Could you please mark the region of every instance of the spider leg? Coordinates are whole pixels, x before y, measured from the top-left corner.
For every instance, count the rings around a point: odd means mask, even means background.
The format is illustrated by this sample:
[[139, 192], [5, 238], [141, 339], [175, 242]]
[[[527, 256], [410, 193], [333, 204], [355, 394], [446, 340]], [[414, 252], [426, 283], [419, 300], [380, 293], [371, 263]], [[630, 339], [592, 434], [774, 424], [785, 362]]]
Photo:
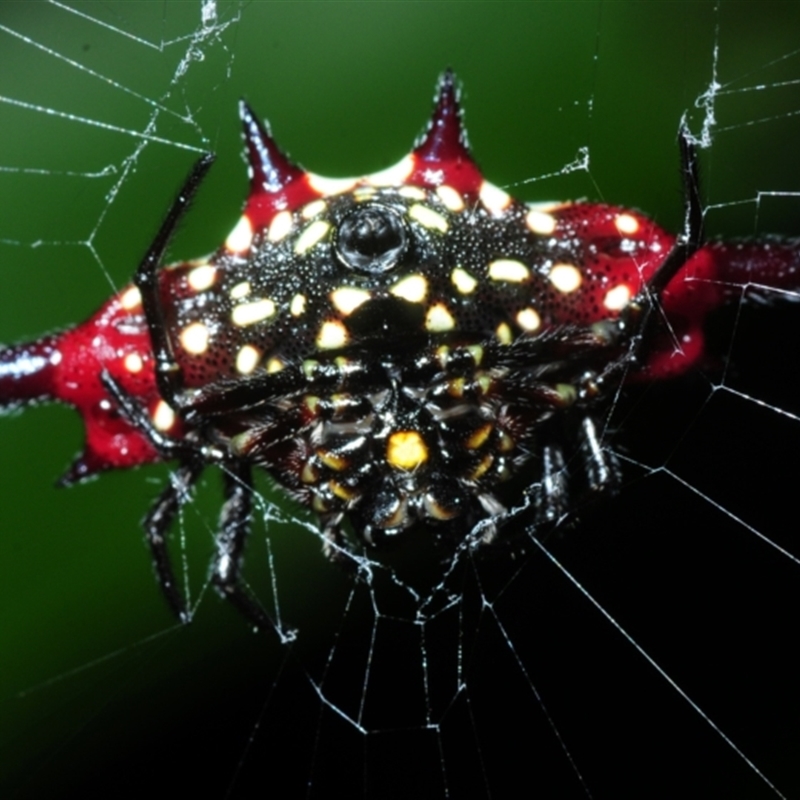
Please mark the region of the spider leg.
[[211, 581], [220, 594], [234, 606], [261, 631], [268, 632], [275, 630], [275, 625], [258, 602], [253, 599], [242, 584], [240, 571], [242, 556], [249, 530], [251, 516], [253, 487], [251, 466], [241, 459], [229, 463], [224, 472], [225, 501], [219, 519], [219, 525], [215, 540], [217, 551], [212, 564]]
[[174, 408], [179, 408], [177, 397], [182, 388], [181, 373], [175, 358], [164, 319], [159, 283], [159, 267], [171, 239], [215, 158], [213, 154], [207, 153], [197, 160], [169, 210], [157, 234], [139, 265], [134, 277], [134, 283], [140, 292], [155, 361], [156, 382], [162, 398]]
[[599, 439], [596, 425], [591, 416], [585, 416], [581, 422], [579, 430], [580, 448], [589, 490], [593, 493], [612, 491], [618, 486], [621, 472], [617, 458], [612, 451], [603, 448]]
[[178, 440], [170, 438], [157, 429], [144, 406], [130, 394], [104, 369], [101, 375], [101, 382], [119, 406], [123, 414], [132, 427], [144, 434], [164, 460], [178, 460], [185, 461], [200, 459], [207, 462], [222, 462], [226, 455], [217, 448], [191, 440]]
[[189, 499], [191, 490], [203, 472], [203, 464], [195, 460], [181, 464], [170, 476], [170, 482], [154, 502], [142, 523], [146, 539], [150, 549], [158, 581], [166, 600], [176, 617], [184, 624], [192, 620], [186, 608], [185, 599], [177, 585], [166, 541], [166, 535], [179, 509]]
[[544, 447], [542, 454], [542, 473], [540, 483], [536, 485], [534, 500], [537, 509], [536, 518], [537, 527], [544, 524], [552, 524], [563, 518], [567, 512], [569, 504], [569, 482], [562, 448], [554, 444], [549, 444]]

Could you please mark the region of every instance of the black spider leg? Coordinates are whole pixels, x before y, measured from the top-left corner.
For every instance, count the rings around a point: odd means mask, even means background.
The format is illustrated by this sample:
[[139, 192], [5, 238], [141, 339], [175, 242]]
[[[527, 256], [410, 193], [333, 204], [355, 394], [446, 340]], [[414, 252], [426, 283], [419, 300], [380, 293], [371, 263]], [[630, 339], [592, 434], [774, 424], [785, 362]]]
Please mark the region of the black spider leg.
[[170, 482], [153, 503], [142, 523], [159, 584], [170, 608], [176, 617], [183, 623], [191, 622], [191, 615], [187, 609], [184, 595], [177, 584], [167, 544], [166, 535], [178, 511], [190, 497], [191, 490], [203, 472], [204, 464], [197, 462], [188, 462], [178, 466], [170, 475]]
[[240, 613], [252, 622], [259, 630], [267, 632], [275, 629], [275, 625], [258, 602], [253, 599], [242, 584], [240, 567], [243, 553], [249, 531], [252, 512], [252, 496], [253, 492], [252, 469], [244, 460], [234, 460], [224, 470], [225, 501], [220, 514], [215, 542], [217, 550], [213, 563], [211, 577], [212, 583], [223, 597], [234, 605]]
[[[631, 302], [619, 321], [619, 333], [630, 335], [630, 344], [625, 353], [585, 386], [582, 393], [590, 394], [613, 375], [627, 369], [631, 363], [644, 358], [652, 342], [656, 327], [653, 323], [657, 300], [669, 283], [703, 243], [704, 214], [700, 194], [699, 168], [696, 148], [685, 120], [681, 122], [678, 138], [681, 162], [681, 174], [684, 191], [684, 230], [643, 291]], [[585, 414], [579, 428], [579, 446], [589, 489], [593, 494], [613, 490], [619, 485], [621, 470], [618, 460], [613, 452], [602, 447], [596, 420], [589, 414]], [[636, 328], [629, 333], [632, 324]]]
[[128, 422], [147, 437], [164, 460], [180, 459], [180, 465], [170, 475], [170, 482], [153, 503], [142, 523], [159, 584], [171, 610], [181, 622], [186, 623], [191, 620], [183, 594], [178, 587], [167, 545], [166, 535], [180, 509], [190, 498], [192, 488], [199, 479], [209, 458], [201, 457], [202, 450], [194, 443], [189, 444], [166, 437], [154, 426], [145, 408], [125, 391], [105, 369], [101, 375], [101, 382], [117, 403]]
[[155, 362], [155, 378], [160, 395], [172, 408], [179, 409], [178, 395], [182, 388], [182, 375], [174, 355], [163, 313], [158, 280], [159, 269], [166, 250], [181, 220], [215, 159], [213, 154], [207, 153], [197, 160], [169, 210], [157, 234], [134, 275], [134, 283], [140, 292]]
[[684, 192], [684, 231], [677, 238], [671, 250], [643, 290], [631, 302], [618, 322], [623, 333], [633, 323], [637, 328], [631, 335], [629, 352], [603, 372], [601, 379], [605, 379], [628, 366], [633, 360], [642, 360], [652, 342], [655, 327], [653, 323], [653, 312], [657, 306], [657, 300], [669, 283], [703, 243], [704, 227], [704, 212], [700, 194], [700, 183], [697, 150], [685, 119], [681, 123], [678, 138], [681, 162], [681, 175]]

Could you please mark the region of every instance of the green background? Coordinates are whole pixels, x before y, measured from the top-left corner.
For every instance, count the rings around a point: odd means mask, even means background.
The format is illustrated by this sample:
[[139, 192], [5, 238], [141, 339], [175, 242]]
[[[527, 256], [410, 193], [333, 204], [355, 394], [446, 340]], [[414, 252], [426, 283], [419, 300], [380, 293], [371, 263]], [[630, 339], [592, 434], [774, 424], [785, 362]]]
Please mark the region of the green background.
[[[464, 87], [463, 102], [472, 149], [489, 179], [528, 201], [585, 197], [642, 208], [671, 230], [682, 221], [675, 132], [685, 110], [695, 131], [704, 118], [694, 101], [712, 81], [714, 43], [719, 43], [718, 80], [730, 91], [717, 100], [718, 132], [702, 163], [711, 235], [800, 234], [800, 160], [797, 156], [800, 6], [795, 3], [595, 2], [220, 3], [218, 20], [232, 23], [219, 37], [200, 44], [184, 78], [172, 79], [199, 21], [198, 2], [68, 3], [69, 7], [107, 23], [109, 29], [49, 3], [1, 3], [0, 24], [33, 41], [0, 30], [0, 96], [29, 105], [0, 104], [0, 342], [22, 341], [82, 320], [129, 279], [194, 156], [175, 144], [218, 152], [218, 162], [172, 249], [175, 259], [213, 251], [237, 219], [246, 189], [236, 114], [237, 98], [246, 97], [294, 158], [317, 173], [341, 175], [371, 172], [399, 160], [425, 124], [437, 74], [453, 66]], [[168, 786], [206, 785], [208, 796], [224, 796], [242, 758], [241, 797], [280, 783], [281, 758], [253, 727], [316, 728], [318, 716], [290, 709], [294, 691], [301, 698], [336, 642], [357, 647], [373, 630], [364, 592], [345, 615], [352, 584], [319, 556], [317, 539], [298, 524], [271, 521], [268, 533], [283, 618], [301, 632], [293, 649], [249, 634], [241, 618], [206, 591], [192, 627], [180, 630], [170, 619], [152, 575], [137, 523], [168, 473], [162, 466], [111, 475], [65, 492], [51, 486], [81, 444], [80, 420], [68, 409], [48, 406], [0, 421], [0, 786], [21, 797], [59, 796], [96, 780], [119, 796], [134, 795], [155, 763], [168, 768]], [[788, 684], [776, 677], [775, 698], [762, 700], [768, 720], [748, 731], [749, 710], [728, 714], [724, 697], [708, 700], [716, 720], [736, 733], [789, 794], [800, 782]], [[731, 422], [692, 441], [689, 460], [717, 447], [730, 472], [712, 498], [737, 509], [735, 497], [753, 494], [750, 471], [769, 472], [771, 448], [760, 442], [762, 463], [739, 448], [724, 449], [757, 414], [747, 404], [731, 411]], [[793, 613], [775, 621], [773, 607], [740, 609], [729, 593], [753, 577], [745, 568], [718, 593], [712, 557], [705, 577], [709, 594], [729, 598], [716, 612], [735, 640], [735, 614], [751, 614], [757, 632], [768, 614], [776, 629], [755, 644], [769, 661], [792, 635]], [[202, 589], [219, 492], [212, 473], [184, 523], [193, 596]], [[700, 746], [702, 786], [755, 798], [762, 790], [712, 736]], [[690, 493], [668, 495], [657, 477], [640, 491], [658, 517], [675, 514], [665, 536], [730, 524], [723, 512], [698, 522]], [[637, 758], [601, 751], [575, 759], [608, 797], [638, 773]], [[665, 763], [690, 763], [683, 750], [674, 756], [664, 725], [691, 726], [692, 715], [654, 678], [643, 678], [653, 703], [680, 707], [678, 723], [656, 721], [648, 733]], [[476, 726], [487, 758], [484, 792], [502, 796], [504, 758], [489, 744], [508, 735], [488, 722]], [[318, 752], [308, 745], [297, 785], [311, 773], [316, 787], [338, 773], [359, 772], [345, 758], [329, 765], [324, 735]], [[258, 595], [270, 603], [267, 537], [259, 525], [249, 548], [249, 578]], [[145, 130], [153, 105], [163, 104], [155, 133], [173, 144], [150, 142], [128, 163], [141, 141], [123, 132], [81, 123], [76, 116], [130, 131]], [[691, 654], [655, 638], [657, 656], [691, 683], [695, 676]], [[754, 526], [773, 534], [763, 508], [792, 506], [775, 481], [751, 510]], [[641, 535], [652, 523], [623, 505], [606, 513], [599, 530], [617, 534], [626, 512]], [[535, 752], [504, 751], [509, 775], [530, 762], [532, 788], [552, 778], [536, 777]], [[779, 331], [754, 333], [753, 351], [789, 354], [792, 340], [774, 344]], [[772, 384], [755, 384], [756, 396], [788, 407], [779, 390], [790, 378], [772, 373]], [[726, 697], [762, 688], [740, 665]], [[779, 560], [765, 568], [792, 593], [798, 577]], [[687, 420], [711, 404], [708, 384], [700, 385]], [[558, 174], [588, 146], [590, 170]], [[789, 449], [800, 442], [796, 421], [776, 433]], [[562, 601], [558, 593], [544, 596], [547, 617], [560, 616]], [[549, 696], [568, 699], [571, 690], [552, 675]], [[627, 577], [640, 566], [616, 540], [610, 558], [632, 558]], [[104, 77], [102, 81], [36, 46], [42, 45]], [[573, 742], [582, 736], [580, 715], [566, 725]], [[357, 759], [385, 763], [364, 744]], [[754, 204], [759, 190], [789, 194]], [[638, 690], [618, 698], [621, 705], [639, 705]], [[684, 562], [694, 559], [693, 541], [679, 547]], [[605, 565], [585, 567], [601, 586]], [[414, 763], [399, 745], [394, 766]], [[530, 635], [524, 628], [512, 640], [524, 650]], [[616, 636], [601, 626], [597, 648]], [[656, 778], [640, 796], [660, 796]], [[595, 720], [586, 751], [604, 727]], [[519, 608], [505, 606], [502, 619], [515, 619]], [[631, 597], [614, 610], [624, 617]], [[508, 659], [509, 646], [493, 645]], [[679, 416], [678, 435], [689, 425]]]

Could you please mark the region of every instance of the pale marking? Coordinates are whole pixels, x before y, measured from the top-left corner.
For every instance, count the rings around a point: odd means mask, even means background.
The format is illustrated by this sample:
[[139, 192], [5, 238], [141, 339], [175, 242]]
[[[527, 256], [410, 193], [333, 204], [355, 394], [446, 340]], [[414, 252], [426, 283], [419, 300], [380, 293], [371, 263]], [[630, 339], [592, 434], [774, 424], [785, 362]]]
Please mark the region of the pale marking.
[[238, 352], [236, 358], [236, 368], [239, 373], [243, 375], [252, 373], [258, 365], [261, 355], [260, 351], [254, 346], [248, 344], [241, 347]]
[[344, 286], [333, 290], [330, 294], [330, 298], [333, 306], [345, 316], [349, 315], [372, 297], [371, 292], [366, 290], [353, 287]]
[[160, 400], [157, 404], [152, 414], [153, 423], [156, 428], [161, 431], [169, 431], [174, 425], [176, 421], [176, 415], [174, 411], [164, 400]]
[[241, 299], [250, 294], [251, 286], [248, 281], [244, 281], [233, 286], [229, 293], [230, 297], [236, 300]]
[[619, 233], [628, 235], [635, 234], [639, 229], [639, 222], [635, 217], [629, 214], [619, 214], [614, 218], [614, 223]]
[[264, 298], [235, 306], [231, 313], [231, 319], [234, 324], [240, 327], [243, 327], [258, 323], [273, 316], [276, 309], [275, 302], [268, 298]]
[[121, 296], [120, 301], [122, 308], [128, 311], [130, 311], [140, 306], [141, 302], [141, 295], [139, 289], [133, 286], [125, 290]]
[[325, 201], [321, 199], [319, 199], [306, 204], [300, 212], [304, 219], [309, 220], [325, 211], [327, 205]]
[[253, 237], [253, 229], [250, 221], [247, 215], [243, 215], [226, 239], [225, 245], [228, 250], [234, 253], [241, 253], [249, 249], [252, 243]]
[[429, 332], [442, 332], [452, 330], [455, 326], [455, 320], [444, 303], [436, 303], [429, 308], [426, 315], [425, 326]]
[[303, 315], [305, 312], [307, 298], [302, 294], [295, 294], [291, 301], [290, 308], [290, 314], [296, 317]]
[[390, 435], [387, 444], [386, 459], [389, 464], [397, 469], [412, 470], [426, 462], [428, 458], [428, 449], [421, 435], [416, 431], [398, 431]]
[[397, 282], [394, 286], [389, 289], [389, 293], [413, 303], [418, 303], [424, 300], [427, 294], [428, 288], [427, 280], [421, 275], [410, 275]]
[[488, 273], [490, 278], [497, 281], [512, 282], [518, 283], [527, 280], [530, 276], [530, 270], [526, 265], [519, 261], [511, 259], [497, 259], [489, 264], [489, 268]]
[[129, 353], [124, 359], [124, 366], [127, 371], [133, 373], [137, 373], [141, 371], [143, 367], [143, 361], [141, 357], [138, 353]]
[[461, 195], [457, 190], [450, 186], [445, 184], [438, 187], [435, 191], [439, 198], [448, 210], [455, 212], [459, 212], [463, 210], [465, 204]]
[[338, 320], [330, 320], [323, 323], [319, 331], [316, 341], [318, 349], [334, 349], [345, 346], [349, 340], [349, 335], [347, 330], [343, 323]]
[[291, 231], [294, 225], [292, 213], [288, 210], [284, 210], [275, 215], [269, 226], [267, 237], [270, 242], [278, 242], [287, 236]]
[[523, 330], [530, 332], [538, 330], [541, 325], [541, 319], [539, 314], [531, 307], [520, 310], [516, 316], [516, 321]]
[[570, 293], [579, 288], [582, 282], [582, 275], [579, 269], [572, 264], [558, 263], [553, 266], [549, 273], [548, 278], [554, 287], [559, 291], [563, 293]]
[[371, 174], [364, 177], [364, 182], [374, 186], [396, 186], [404, 183], [411, 174], [414, 167], [414, 160], [411, 155], [407, 155], [397, 163], [383, 170]]
[[423, 226], [430, 229], [438, 230], [443, 233], [447, 231], [449, 226], [447, 220], [437, 212], [426, 206], [419, 204], [413, 204], [408, 211], [408, 216], [416, 221]]
[[557, 226], [557, 220], [550, 214], [537, 209], [531, 209], [525, 217], [526, 224], [533, 233], [543, 235], [548, 235], [553, 233]]
[[358, 182], [359, 178], [332, 178], [312, 173], [307, 173], [309, 186], [322, 195], [333, 195], [345, 192], [353, 188]]
[[406, 199], [419, 200], [425, 200], [427, 196], [426, 192], [420, 188], [415, 186], [403, 186], [398, 190], [398, 194]]
[[479, 192], [479, 197], [485, 208], [494, 216], [499, 216], [507, 209], [511, 202], [511, 196], [503, 190], [488, 181], [484, 180], [481, 185]]
[[513, 339], [512, 332], [509, 326], [504, 322], [497, 325], [496, 334], [498, 341], [502, 344], [510, 344]]
[[459, 292], [463, 294], [469, 294], [473, 292], [479, 282], [467, 271], [460, 267], [455, 267], [451, 274], [451, 281]]
[[188, 353], [198, 355], [202, 354], [207, 350], [210, 337], [210, 332], [206, 325], [200, 322], [195, 322], [190, 324], [182, 330], [179, 336], [182, 348]]
[[201, 265], [191, 270], [187, 277], [188, 284], [194, 291], [198, 292], [203, 291], [211, 287], [215, 282], [217, 275], [217, 269], [210, 265]]
[[376, 188], [372, 186], [358, 186], [353, 190], [352, 195], [357, 202], [364, 202], [373, 198], [376, 194]]
[[326, 236], [331, 226], [329, 222], [322, 220], [316, 220], [306, 227], [295, 242], [294, 250], [296, 254], [301, 255], [313, 247]]
[[620, 284], [607, 292], [604, 298], [603, 303], [604, 307], [611, 311], [617, 311], [621, 310], [627, 306], [631, 298], [631, 290], [626, 284]]
[[282, 371], [286, 365], [280, 358], [274, 357], [267, 362], [266, 369], [267, 373], [272, 374]]

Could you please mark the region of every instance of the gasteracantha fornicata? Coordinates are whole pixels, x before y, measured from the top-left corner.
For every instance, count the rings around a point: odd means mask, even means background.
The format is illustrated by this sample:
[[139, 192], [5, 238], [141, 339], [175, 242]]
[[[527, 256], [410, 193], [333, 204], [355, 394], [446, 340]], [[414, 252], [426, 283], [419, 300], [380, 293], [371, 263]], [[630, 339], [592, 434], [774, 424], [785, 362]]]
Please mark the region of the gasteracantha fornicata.
[[418, 524], [449, 544], [486, 544], [511, 534], [503, 484], [526, 469], [533, 479], [522, 493], [527, 533], [568, 514], [576, 496], [614, 488], [619, 470], [594, 421], [624, 380], [661, 379], [683, 374], [704, 356], [703, 323], [710, 310], [741, 296], [738, 287], [752, 281], [769, 288], [797, 288], [798, 242], [703, 243], [695, 153], [684, 128], [680, 135], [687, 229], [676, 238], [636, 211], [590, 203], [523, 204], [484, 179], [467, 149], [453, 76], [449, 71], [440, 78], [432, 120], [409, 156], [383, 172], [356, 179], [329, 179], [304, 171], [287, 159], [245, 102], [240, 105], [251, 189], [241, 218], [220, 249], [206, 258], [162, 267], [161, 262], [175, 228], [213, 160], [209, 155], [197, 162], [133, 279], [85, 323], [62, 333], [0, 350], [0, 404], [9, 407], [55, 399], [76, 406], [86, 423], [86, 447], [60, 482], [66, 486], [100, 471], [164, 460], [179, 462], [171, 480], [143, 522], [160, 584], [172, 609], [183, 621], [189, 617], [170, 562], [165, 535], [207, 464], [221, 466], [227, 496], [220, 517], [212, 576], [215, 586], [261, 629], [272, 628], [266, 614], [240, 583], [240, 564], [251, 519], [253, 467], [261, 467], [319, 517], [328, 556], [351, 563], [353, 543], [378, 547]]

